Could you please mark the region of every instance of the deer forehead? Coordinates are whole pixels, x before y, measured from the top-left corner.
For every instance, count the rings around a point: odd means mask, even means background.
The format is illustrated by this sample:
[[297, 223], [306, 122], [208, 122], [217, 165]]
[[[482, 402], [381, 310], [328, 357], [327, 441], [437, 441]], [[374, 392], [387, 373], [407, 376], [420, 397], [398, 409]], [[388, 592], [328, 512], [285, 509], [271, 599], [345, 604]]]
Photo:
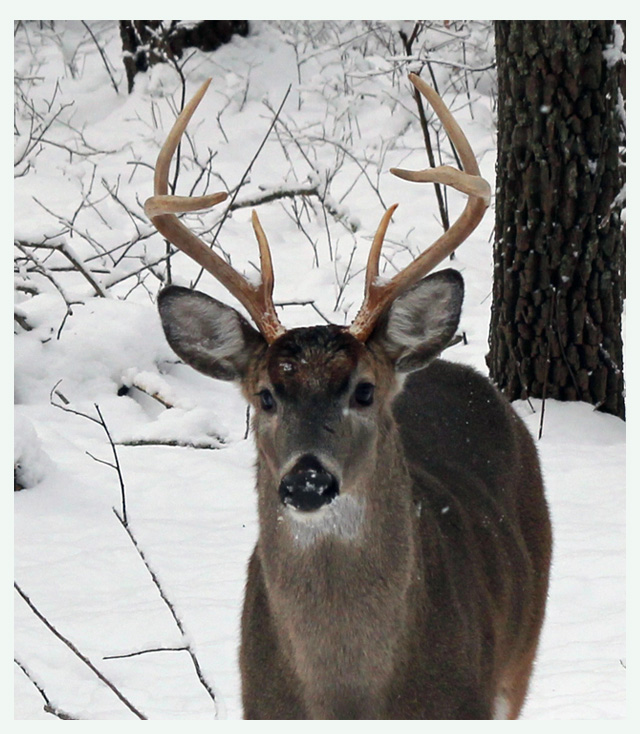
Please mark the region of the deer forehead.
[[363, 371], [372, 372], [372, 360], [365, 346], [344, 329], [336, 325], [297, 328], [290, 330], [280, 337], [268, 350], [266, 362], [266, 370], [269, 379], [278, 392], [292, 396], [308, 394], [314, 392], [338, 393], [346, 389], [354, 373]]

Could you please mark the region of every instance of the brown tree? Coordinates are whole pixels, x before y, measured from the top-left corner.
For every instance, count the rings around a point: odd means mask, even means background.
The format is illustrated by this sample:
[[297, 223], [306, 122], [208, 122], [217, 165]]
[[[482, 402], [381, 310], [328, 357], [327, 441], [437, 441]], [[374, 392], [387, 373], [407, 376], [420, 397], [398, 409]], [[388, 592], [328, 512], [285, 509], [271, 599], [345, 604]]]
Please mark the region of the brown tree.
[[249, 30], [248, 21], [226, 20], [207, 20], [186, 22], [174, 20], [170, 21], [154, 20], [120, 20], [119, 24], [123, 50], [124, 63], [128, 82], [128, 91], [132, 91], [136, 73], [146, 70], [156, 63], [179, 59], [186, 48], [196, 47], [204, 51], [212, 51], [230, 40], [233, 34], [246, 36]]
[[624, 55], [620, 53], [624, 27], [614, 21], [499, 21], [495, 23], [498, 76], [498, 141], [493, 301], [488, 362], [491, 377], [511, 400], [530, 397], [588, 401], [604, 411], [625, 417], [621, 322], [624, 294], [625, 232], [621, 214], [624, 173], [621, 151], [624, 128]]

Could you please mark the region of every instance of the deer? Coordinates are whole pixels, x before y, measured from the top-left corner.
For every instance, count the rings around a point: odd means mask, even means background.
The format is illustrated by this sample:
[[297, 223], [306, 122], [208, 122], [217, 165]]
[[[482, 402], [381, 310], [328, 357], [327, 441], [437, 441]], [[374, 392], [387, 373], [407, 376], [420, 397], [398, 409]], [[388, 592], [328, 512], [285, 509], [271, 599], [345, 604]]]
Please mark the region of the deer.
[[246, 311], [254, 325], [238, 310], [201, 292], [169, 284], [158, 295], [159, 316], [169, 345], [182, 361], [207, 376], [236, 383], [252, 408], [252, 432], [255, 440], [258, 538], [248, 564], [239, 652], [244, 719], [517, 719], [524, 705], [546, 607], [552, 541], [550, 520], [536, 447], [523, 420], [484, 375], [470, 367], [440, 358], [458, 329], [464, 290], [462, 275], [453, 268], [433, 270], [474, 231], [484, 214], [492, 195], [466, 137], [439, 95], [415, 73], [409, 80], [434, 109], [457, 152], [463, 169], [443, 166], [417, 171], [390, 169], [396, 176], [411, 182], [437, 182], [466, 194], [466, 207], [451, 227], [405, 268], [386, 281], [379, 276], [380, 250], [396, 205], [387, 209], [373, 238], [366, 267], [364, 301], [350, 326], [327, 324], [285, 329], [273, 303], [274, 275], [269, 245], [255, 210], [251, 217], [260, 252], [261, 280], [255, 285], [232, 267], [182, 222], [178, 214], [205, 209], [226, 199], [226, 191], [194, 198], [169, 194], [168, 171], [179, 140], [210, 82], [205, 82], [179, 115], [159, 154], [154, 175], [154, 191], [144, 208], [157, 231], [221, 282]]

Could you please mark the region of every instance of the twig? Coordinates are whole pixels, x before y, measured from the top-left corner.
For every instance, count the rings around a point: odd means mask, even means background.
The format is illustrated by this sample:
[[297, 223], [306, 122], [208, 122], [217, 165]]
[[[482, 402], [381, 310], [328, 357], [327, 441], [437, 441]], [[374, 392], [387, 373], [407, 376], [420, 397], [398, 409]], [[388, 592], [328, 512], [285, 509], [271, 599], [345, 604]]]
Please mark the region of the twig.
[[165, 440], [161, 439], [134, 439], [136, 440], [117, 442], [116, 445], [121, 446], [137, 447], [144, 446], [157, 446], [180, 447], [215, 450], [220, 449], [224, 442], [222, 439], [217, 439], [221, 442], [217, 445], [211, 443], [188, 441], [169, 439]]
[[316, 312], [327, 324], [331, 324], [333, 322], [325, 316], [319, 309], [316, 305], [314, 301], [309, 304]]
[[[122, 514], [125, 524], [127, 523], [126, 500], [126, 495], [124, 481], [116, 448], [108, 428], [98, 405], [94, 404], [99, 419], [97, 419], [87, 414], [68, 408], [69, 402], [66, 398], [57, 388], [61, 380], [55, 384], [50, 393], [50, 404], [66, 412], [82, 417], [100, 425], [106, 433], [114, 458], [114, 464], [97, 458], [90, 453], [86, 452], [91, 458], [112, 468], [117, 472], [121, 492]], [[54, 395], [60, 399], [64, 404], [57, 403], [53, 399]]]
[[95, 44], [102, 59], [116, 94], [119, 92], [118, 87], [114, 79], [110, 69], [109, 64], [103, 49], [101, 47], [91, 29], [86, 21], [82, 21], [82, 23], [90, 35]]
[[[317, 246], [317, 240], [315, 240], [310, 236], [301, 220], [301, 211], [296, 200], [292, 200], [291, 212], [286, 207], [282, 207], [287, 215], [296, 225], [297, 230], [303, 234], [311, 245], [314, 255], [314, 265], [319, 268], [319, 262]], [[302, 210], [309, 216], [308, 211], [307, 202], [303, 200]]]
[[[418, 111], [418, 115], [423, 135], [424, 142], [430, 167], [435, 168], [435, 160], [431, 143], [427, 121], [421, 94], [418, 90], [414, 88], [413, 93]], [[443, 227], [445, 231], [449, 229], [449, 220], [440, 184], [436, 183], [434, 184]], [[411, 37], [407, 37], [403, 31], [399, 31], [407, 55], [411, 57], [412, 51], [412, 45], [419, 34], [421, 27], [420, 23], [415, 24]]]
[[[85, 265], [68, 244], [64, 242], [54, 243], [50, 244], [45, 242], [39, 243], [33, 243], [21, 241], [14, 241], [15, 246], [17, 247], [26, 255], [25, 248], [43, 249], [59, 251], [71, 262], [74, 270], [78, 272], [87, 280], [94, 290], [97, 295], [101, 297], [107, 297], [106, 293], [99, 283], [94, 279], [91, 270], [87, 269]], [[35, 268], [41, 273], [41, 264], [37, 263]]]
[[51, 282], [62, 298], [66, 307], [66, 312], [57, 333], [57, 338], [59, 338], [67, 318], [73, 313], [72, 305], [80, 305], [81, 301], [74, 301], [69, 298], [62, 286], [44, 264], [23, 246], [16, 242], [15, 245], [25, 256], [29, 260], [34, 264], [35, 270]]
[[[44, 139], [44, 135], [66, 108], [73, 106], [73, 102], [67, 104], [61, 105], [57, 112], [45, 123], [43, 118], [41, 125], [41, 129], [37, 130], [37, 136], [33, 136], [33, 127], [29, 139], [29, 144], [16, 161], [14, 167], [21, 165], [31, 154], [39, 144], [49, 142]], [[33, 114], [32, 119], [32, 125], [37, 116], [33, 107], [23, 94], [23, 101]]]
[[159, 391], [152, 392], [142, 385], [134, 378], [131, 383], [130, 387], [138, 390], [152, 399], [159, 403], [164, 407], [168, 409], [175, 407], [169, 400], [161, 395]]
[[14, 308], [14, 320], [23, 330], [28, 331], [34, 330], [33, 328], [29, 323], [27, 318], [25, 314], [18, 311]]
[[151, 262], [147, 262], [139, 268], [124, 275], [120, 275], [116, 277], [113, 275], [105, 281], [105, 287], [109, 288], [122, 283], [132, 277], [139, 275], [144, 272], [148, 271], [155, 275], [153, 268], [162, 263], [169, 260], [178, 251], [173, 251], [158, 258]]
[[50, 713], [58, 718], [65, 720], [76, 720], [80, 717], [73, 716], [52, 705], [44, 689], [34, 678], [30, 672], [23, 663], [14, 657], [14, 662], [38, 691], [42, 697], [45, 703], [43, 708], [46, 713]]
[[89, 283], [93, 288], [97, 295], [101, 297], [107, 297], [106, 293], [99, 283], [95, 280], [90, 270], [86, 268], [84, 264], [67, 243], [61, 243], [54, 249], [57, 249], [71, 262], [74, 267]]
[[125, 659], [126, 658], [136, 657], [144, 654], [169, 651], [170, 652], [178, 652], [187, 651], [187, 646], [180, 646], [178, 647], [163, 647], [151, 648], [128, 653], [105, 656], [103, 656], [103, 660]]
[[[362, 175], [370, 186], [380, 202], [385, 211], [387, 206], [381, 194], [378, 186], [371, 179], [363, 163], [349, 150], [339, 141], [320, 136], [309, 136], [307, 139], [312, 145], [319, 142], [331, 145], [341, 152], [353, 162], [360, 170]], [[293, 140], [301, 151], [301, 148], [298, 142], [293, 135]], [[314, 171], [317, 169], [312, 165]], [[286, 130], [291, 135], [290, 131]], [[369, 162], [365, 160], [365, 163]], [[357, 231], [353, 229], [351, 231]]]
[[250, 430], [250, 405], [247, 405], [246, 409], [245, 426], [244, 441], [248, 438]]
[[127, 525], [126, 500], [126, 495], [124, 481], [116, 448], [98, 405], [99, 404], [93, 404], [99, 416], [99, 421], [103, 428], [106, 434], [113, 453], [115, 465], [112, 466], [116, 471], [118, 476], [121, 492], [122, 520], [125, 526]]
[[[59, 380], [52, 389], [50, 393], [50, 404], [64, 411], [87, 419], [99, 424], [99, 420], [79, 411], [74, 410], [68, 407], [69, 403], [68, 399], [59, 391], [57, 389], [58, 385], [63, 381]], [[64, 404], [59, 404], [52, 399], [54, 395], [60, 399]]]
[[[183, 624], [178, 615], [173, 605], [166, 595], [162, 586], [157, 576], [149, 564], [144, 554], [131, 530], [118, 513], [114, 507], [113, 510], [114, 514], [125, 530], [157, 589], [163, 602], [164, 602], [172, 616], [180, 633], [186, 642], [187, 638]], [[188, 641], [186, 643], [186, 649], [191, 659], [198, 678], [213, 702], [216, 710], [216, 719], [217, 717], [217, 703], [215, 693], [205, 678], [198, 660]]]
[[43, 624], [81, 660], [124, 704], [133, 713], [141, 720], [147, 720], [147, 717], [138, 710], [119, 690], [85, 655], [81, 653], [71, 641], [59, 632], [37, 608], [16, 582], [14, 582], [14, 588], [33, 612]]
[[[240, 190], [267, 141], [278, 119], [278, 117], [288, 97], [291, 90], [291, 85], [289, 85], [281, 102], [261, 143], [246, 169], [234, 193], [213, 237], [213, 242], [215, 242], [228, 216]], [[204, 269], [201, 269], [192, 286], [195, 287], [204, 273]]]
[[317, 307], [314, 300], [306, 300], [304, 301], [279, 301], [274, 304], [276, 307], [297, 306], [311, 306], [316, 312], [327, 324], [332, 324], [331, 320], [326, 317]]
[[552, 322], [554, 312], [556, 305], [556, 290], [554, 289], [552, 293], [552, 302], [549, 315], [549, 322], [547, 326], [547, 351], [545, 363], [545, 372], [542, 391], [542, 398], [541, 413], [539, 423], [538, 440], [541, 440], [543, 433], [545, 411], [548, 383], [548, 379], [550, 368], [551, 339], [553, 335]]
[[[336, 282], [338, 286], [338, 292], [334, 306], [334, 311], [338, 310], [340, 302], [343, 296], [346, 287], [351, 280], [356, 274], [349, 275], [353, 262], [356, 249], [356, 245], [353, 245], [345, 271], [341, 282]], [[334, 266], [336, 276], [336, 280], [338, 281], [337, 265], [337, 257]]]

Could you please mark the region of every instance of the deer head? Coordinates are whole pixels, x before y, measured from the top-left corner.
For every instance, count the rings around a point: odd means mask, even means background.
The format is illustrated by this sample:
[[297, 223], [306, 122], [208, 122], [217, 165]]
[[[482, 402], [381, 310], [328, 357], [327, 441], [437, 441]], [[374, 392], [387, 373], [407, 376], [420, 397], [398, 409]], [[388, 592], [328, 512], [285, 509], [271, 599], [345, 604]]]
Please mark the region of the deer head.
[[218, 279], [246, 308], [257, 330], [236, 310], [203, 294], [170, 285], [159, 296], [159, 310], [168, 342], [180, 357], [196, 369], [215, 378], [238, 381], [254, 410], [254, 428], [263, 469], [279, 489], [277, 500], [307, 513], [330, 503], [352, 484], [377, 444], [377, 435], [405, 374], [425, 366], [448, 345], [458, 324], [464, 288], [460, 274], [450, 269], [424, 277], [466, 239], [480, 221], [490, 200], [490, 185], [480, 177], [476, 159], [462, 131], [438, 95], [416, 75], [409, 78], [432, 105], [455, 146], [464, 167], [462, 171], [446, 166], [416, 172], [392, 169], [395, 176], [414, 182], [439, 182], [467, 193], [469, 202], [456, 222], [412, 263], [386, 283], [379, 279], [379, 260], [385, 234], [397, 204], [386, 210], [373, 240], [366, 267], [364, 303], [350, 327], [320, 326], [287, 330], [281, 324], [272, 300], [274, 279], [269, 246], [255, 210], [251, 216], [260, 251], [261, 282], [254, 286], [183, 225], [176, 214], [206, 208], [226, 199], [225, 192], [201, 197], [168, 196], [168, 174], [170, 162], [181, 136], [208, 86], [206, 81], [181, 113], [161, 150], [155, 171], [154, 194], [145, 204], [145, 210], [160, 233]]

